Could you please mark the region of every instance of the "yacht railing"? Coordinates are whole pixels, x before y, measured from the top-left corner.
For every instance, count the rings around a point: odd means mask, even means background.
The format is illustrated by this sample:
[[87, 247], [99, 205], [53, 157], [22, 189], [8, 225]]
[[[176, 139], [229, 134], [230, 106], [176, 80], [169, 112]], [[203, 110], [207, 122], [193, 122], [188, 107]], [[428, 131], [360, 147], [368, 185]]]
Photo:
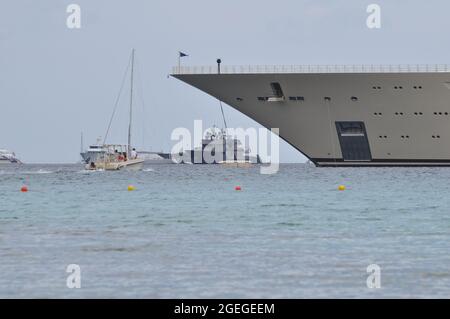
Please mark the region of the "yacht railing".
[[[220, 74], [267, 74], [304, 73], [405, 73], [450, 72], [450, 65], [446, 64], [408, 64], [404, 65], [282, 65], [278, 66], [274, 65], [244, 66], [220, 66]], [[174, 75], [191, 74], [218, 74], [218, 66], [177, 66], [172, 69]]]

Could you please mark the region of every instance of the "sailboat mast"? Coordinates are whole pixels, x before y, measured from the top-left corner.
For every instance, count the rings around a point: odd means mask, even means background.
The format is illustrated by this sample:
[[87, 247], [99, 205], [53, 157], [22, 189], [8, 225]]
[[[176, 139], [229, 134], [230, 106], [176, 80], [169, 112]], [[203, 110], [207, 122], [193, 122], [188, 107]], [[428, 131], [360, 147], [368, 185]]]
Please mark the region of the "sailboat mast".
[[80, 152], [83, 153], [84, 149], [84, 143], [83, 132], [81, 132], [81, 139]]
[[132, 129], [133, 101], [133, 88], [134, 82], [133, 84], [134, 78], [134, 60], [135, 50], [133, 47], [132, 51], [131, 66], [131, 80], [130, 99], [130, 107], [128, 135], [128, 158], [131, 158], [131, 133]]

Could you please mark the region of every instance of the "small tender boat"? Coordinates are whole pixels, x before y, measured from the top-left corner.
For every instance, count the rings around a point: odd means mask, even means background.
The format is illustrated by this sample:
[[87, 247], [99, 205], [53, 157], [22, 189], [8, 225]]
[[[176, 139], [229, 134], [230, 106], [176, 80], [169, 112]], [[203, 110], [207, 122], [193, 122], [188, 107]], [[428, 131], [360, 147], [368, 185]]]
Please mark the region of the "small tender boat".
[[248, 161], [228, 160], [226, 161], [220, 161], [219, 164], [225, 166], [225, 167], [240, 168], [248, 168], [252, 166], [252, 163]]
[[0, 165], [3, 164], [20, 164], [21, 162], [16, 156], [14, 152], [6, 150], [0, 150]]

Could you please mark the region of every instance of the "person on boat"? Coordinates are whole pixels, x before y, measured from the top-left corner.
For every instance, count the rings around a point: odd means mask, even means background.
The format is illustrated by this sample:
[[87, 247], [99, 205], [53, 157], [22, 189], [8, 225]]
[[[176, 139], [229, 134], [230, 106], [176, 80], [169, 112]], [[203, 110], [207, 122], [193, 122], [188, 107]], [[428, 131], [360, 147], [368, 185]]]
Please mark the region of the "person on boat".
[[90, 165], [91, 170], [92, 169], [96, 169], [96, 166], [94, 162], [91, 162]]
[[123, 160], [126, 161], [127, 161], [127, 153], [125, 152], [121, 153], [123, 154]]
[[137, 153], [135, 148], [133, 148], [131, 152], [131, 159], [137, 159]]
[[124, 161], [124, 159], [123, 155], [116, 150], [117, 156], [117, 160], [120, 161]]

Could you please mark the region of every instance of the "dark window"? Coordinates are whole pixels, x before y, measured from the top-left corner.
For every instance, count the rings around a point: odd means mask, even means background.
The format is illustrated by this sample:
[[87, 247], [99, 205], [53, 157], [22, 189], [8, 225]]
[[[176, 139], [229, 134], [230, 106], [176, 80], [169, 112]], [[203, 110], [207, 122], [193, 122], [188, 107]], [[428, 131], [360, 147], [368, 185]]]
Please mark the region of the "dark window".
[[336, 126], [341, 148], [341, 151], [344, 161], [371, 161], [371, 155], [370, 148], [366, 134], [365, 126], [363, 122], [336, 122]]
[[358, 101], [358, 98], [354, 96], [353, 97], [352, 95], [351, 100], [355, 102], [356, 101]]
[[364, 127], [362, 122], [337, 122], [336, 124], [338, 127], [340, 133], [343, 134], [364, 134]]
[[284, 95], [281, 86], [278, 82], [274, 82], [270, 84], [273, 92], [274, 97], [282, 98]]

